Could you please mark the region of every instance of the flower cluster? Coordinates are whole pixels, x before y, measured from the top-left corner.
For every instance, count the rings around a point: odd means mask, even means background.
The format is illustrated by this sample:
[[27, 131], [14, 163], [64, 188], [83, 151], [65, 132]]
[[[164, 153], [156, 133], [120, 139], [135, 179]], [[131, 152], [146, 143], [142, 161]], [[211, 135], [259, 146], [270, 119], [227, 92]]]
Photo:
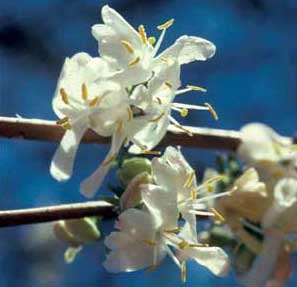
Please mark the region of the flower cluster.
[[204, 61], [213, 56], [215, 52], [215, 46], [210, 42], [202, 38], [191, 36], [183, 36], [177, 39], [174, 44], [163, 51], [159, 52], [162, 43], [166, 32], [174, 23], [173, 18], [156, 28], [161, 32], [158, 40], [148, 36], [142, 24], [136, 30], [128, 23], [113, 9], [108, 6], [104, 6], [101, 11], [103, 23], [92, 26], [92, 34], [98, 42], [100, 57], [92, 57], [85, 53], [78, 53], [71, 58], [67, 58], [62, 70], [53, 101], [53, 108], [59, 119], [57, 123], [67, 130], [53, 158], [50, 169], [52, 176], [60, 181], [68, 180], [72, 174], [74, 159], [80, 142], [85, 132], [90, 128], [99, 135], [105, 137], [112, 137], [111, 148], [103, 162], [94, 173], [81, 184], [81, 192], [90, 198], [96, 193], [111, 165], [123, 145], [128, 146], [131, 153], [138, 154], [154, 153], [153, 148], [159, 143], [166, 133], [169, 122], [191, 135], [172, 115], [172, 111], [178, 111], [182, 117], [187, 116], [189, 109], [198, 110], [208, 110], [217, 120], [217, 115], [209, 102], [202, 105], [192, 105], [175, 102], [176, 96], [191, 91], [205, 92], [205, 89], [191, 85], [181, 88], [180, 77], [180, 70], [182, 65], [195, 61]]

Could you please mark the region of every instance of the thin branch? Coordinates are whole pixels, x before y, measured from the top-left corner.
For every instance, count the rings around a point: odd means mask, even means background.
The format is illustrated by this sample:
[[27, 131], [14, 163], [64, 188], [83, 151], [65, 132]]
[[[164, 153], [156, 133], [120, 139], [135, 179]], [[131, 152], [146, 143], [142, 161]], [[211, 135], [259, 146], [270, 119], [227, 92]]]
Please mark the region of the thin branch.
[[72, 219], [79, 218], [87, 216], [100, 216], [109, 217], [115, 215], [114, 207], [112, 204], [105, 201], [92, 201], [88, 202], [71, 204], [56, 205], [54, 206], [14, 210], [0, 211], [0, 227], [5, 227], [22, 225], [55, 221], [63, 219]]
[[[236, 131], [193, 127], [184, 127], [194, 136], [189, 136], [186, 132], [181, 130], [174, 126], [170, 126], [165, 138], [161, 143], [161, 145], [180, 145], [190, 147], [213, 149], [218, 149], [235, 150], [238, 146], [240, 142], [240, 132]], [[37, 119], [30, 119], [7, 117], [0, 117], [0, 137], [8, 138], [32, 140], [47, 141], [60, 141], [65, 131], [62, 127], [57, 125], [54, 121], [41, 120]], [[95, 132], [89, 130], [85, 135], [83, 139], [83, 143], [91, 143], [106, 144], [110, 142], [110, 138], [98, 136]]]

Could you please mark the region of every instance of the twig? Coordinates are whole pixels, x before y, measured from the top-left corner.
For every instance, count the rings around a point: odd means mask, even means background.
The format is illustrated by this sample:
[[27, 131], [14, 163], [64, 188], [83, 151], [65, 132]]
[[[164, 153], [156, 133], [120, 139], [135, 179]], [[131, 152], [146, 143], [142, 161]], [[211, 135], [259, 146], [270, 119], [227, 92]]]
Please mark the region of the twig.
[[[160, 145], [169, 145], [167, 144], [212, 149], [218, 149], [235, 150], [238, 146], [240, 142], [240, 132], [237, 131], [190, 127], [184, 127], [194, 136], [189, 136], [186, 132], [181, 130], [174, 126], [170, 126], [167, 135]], [[41, 120], [37, 119], [30, 119], [7, 117], [0, 117], [0, 137], [31, 140], [48, 141], [60, 141], [65, 131], [62, 127], [57, 125], [54, 121]], [[85, 135], [83, 139], [83, 143], [93, 143], [106, 144], [110, 142], [109, 138], [99, 136], [93, 131], [89, 130]]]
[[72, 219], [79, 218], [87, 216], [100, 216], [109, 217], [115, 215], [114, 207], [112, 204], [105, 201], [92, 201], [88, 202], [80, 203], [58, 205], [54, 206], [44, 207], [25, 209], [14, 210], [0, 211], [0, 227], [5, 227], [22, 225], [29, 224], [49, 222], [58, 220], [63, 219]]

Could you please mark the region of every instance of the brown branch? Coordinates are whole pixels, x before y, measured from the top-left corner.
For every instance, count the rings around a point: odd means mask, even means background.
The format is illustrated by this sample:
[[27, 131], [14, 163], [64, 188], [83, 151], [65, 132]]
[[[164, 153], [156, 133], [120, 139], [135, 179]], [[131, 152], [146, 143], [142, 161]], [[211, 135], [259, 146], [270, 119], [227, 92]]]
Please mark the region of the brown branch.
[[0, 227], [5, 227], [22, 225], [29, 224], [49, 222], [64, 219], [72, 219], [79, 218], [87, 216], [100, 216], [109, 217], [115, 215], [114, 207], [112, 204], [105, 201], [91, 201], [89, 202], [79, 203], [58, 205], [54, 206], [44, 207], [25, 209], [14, 210], [0, 211]]
[[[218, 149], [235, 150], [238, 146], [240, 142], [240, 133], [237, 131], [190, 127], [184, 127], [194, 135], [190, 136], [185, 132], [171, 125], [165, 138], [161, 143], [161, 145], [178, 145], [190, 147], [213, 149]], [[41, 120], [37, 119], [29, 119], [6, 117], [0, 117], [0, 137], [8, 138], [32, 140], [47, 141], [60, 141], [65, 131], [62, 127], [57, 125], [54, 121]], [[106, 144], [110, 142], [110, 138], [98, 136], [95, 132], [89, 130], [85, 135], [83, 139], [83, 143], [91, 143]]]

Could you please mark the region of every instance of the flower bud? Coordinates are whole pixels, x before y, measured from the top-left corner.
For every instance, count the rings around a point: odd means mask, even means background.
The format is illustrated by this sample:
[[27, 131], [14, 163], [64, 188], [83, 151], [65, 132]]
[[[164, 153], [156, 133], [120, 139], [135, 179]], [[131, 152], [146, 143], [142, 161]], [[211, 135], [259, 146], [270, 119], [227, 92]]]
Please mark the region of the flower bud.
[[85, 218], [66, 220], [65, 222], [65, 226], [68, 232], [70, 232], [73, 236], [76, 239], [83, 242], [84, 243], [86, 243], [98, 240], [100, 238], [101, 234], [98, 228], [94, 219], [87, 217], [83, 217]]
[[140, 157], [136, 157], [128, 159], [127, 159], [123, 161], [122, 167], [118, 170], [117, 175], [120, 180], [124, 186], [127, 186], [132, 179], [137, 175], [144, 172], [151, 173], [151, 163], [148, 159]]
[[134, 207], [140, 203], [141, 201], [141, 185], [145, 184], [152, 183], [152, 177], [149, 173], [145, 172], [142, 172], [134, 177], [130, 182], [125, 191], [122, 195], [120, 199], [120, 205], [122, 210]]

